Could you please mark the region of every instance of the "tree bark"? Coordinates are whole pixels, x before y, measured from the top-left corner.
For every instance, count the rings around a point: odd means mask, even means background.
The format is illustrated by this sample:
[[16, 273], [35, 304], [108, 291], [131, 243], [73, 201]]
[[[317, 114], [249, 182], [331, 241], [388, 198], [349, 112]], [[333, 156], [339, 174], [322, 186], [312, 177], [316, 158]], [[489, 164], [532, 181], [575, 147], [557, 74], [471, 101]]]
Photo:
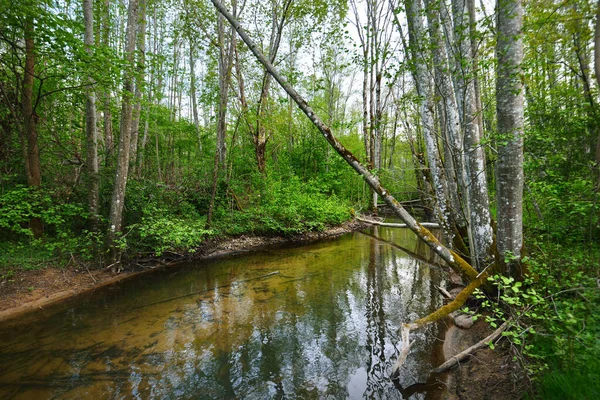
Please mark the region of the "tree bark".
[[[108, 234], [109, 246], [114, 248], [116, 240], [122, 229], [122, 224], [126, 187], [128, 178], [130, 151], [130, 144], [132, 124], [132, 98], [134, 94], [134, 80], [131, 73], [125, 73], [121, 115], [120, 136], [117, 160], [117, 165], [115, 177], [109, 217], [109, 229]], [[134, 55], [136, 40], [138, 0], [129, 0], [128, 17], [125, 52], [127, 61], [131, 67], [134, 63]], [[113, 261], [117, 261], [118, 256], [114, 250], [113, 255]]]
[[520, 265], [521, 249], [523, 244], [522, 225], [523, 193], [523, 126], [524, 122], [523, 99], [523, 87], [521, 79], [521, 67], [523, 56], [523, 47], [521, 34], [523, 13], [521, 0], [498, 0], [498, 9], [497, 38], [496, 54], [498, 65], [496, 88], [497, 115], [498, 121], [498, 153], [496, 179], [497, 187], [497, 245], [501, 263], [506, 259], [512, 259], [507, 266], [511, 276], [517, 277], [521, 275]]
[[446, 180], [440, 157], [437, 135], [435, 131], [433, 96], [433, 86], [424, 59], [424, 51], [425, 29], [423, 20], [421, 16], [423, 11], [421, 0], [405, 0], [408, 26], [410, 56], [414, 71], [413, 75], [418, 94], [421, 100], [420, 113], [428, 161], [433, 187], [435, 194], [436, 215], [443, 229], [448, 243], [452, 243], [453, 233], [450, 227]]
[[195, 61], [194, 56], [194, 50], [195, 48], [194, 43], [191, 37], [189, 37], [189, 54], [190, 76], [190, 93], [192, 105], [192, 110], [194, 125], [198, 142], [198, 150], [200, 154], [202, 150], [202, 146], [200, 127], [197, 102], [196, 89]]
[[[98, 211], [99, 207], [99, 180], [98, 157], [98, 142], [96, 120], [96, 99], [94, 87], [95, 82], [91, 74], [87, 77], [87, 82], [90, 86], [86, 91], [86, 136], [87, 140], [86, 144], [87, 152], [86, 163], [88, 175], [88, 204], [90, 231], [96, 232], [98, 228], [99, 215]], [[85, 30], [84, 37], [84, 42], [88, 56], [93, 57], [94, 35], [93, 0], [83, 0], [83, 9]]]
[[458, 64], [462, 67], [454, 73], [458, 74], [455, 80], [461, 86], [455, 90], [462, 93], [462, 104], [459, 104], [459, 111], [462, 115], [462, 129], [464, 133], [464, 157], [466, 162], [467, 184], [466, 190], [472, 243], [471, 248], [472, 260], [477, 268], [481, 270], [487, 266], [492, 259], [492, 248], [493, 235], [490, 212], [486, 172], [485, 153], [481, 144], [481, 135], [477, 118], [477, 107], [475, 93], [475, 85], [469, 25], [470, 21], [467, 0], [452, 0], [455, 31], [454, 39], [458, 42], [457, 51]]
[[[105, 157], [104, 161], [106, 165], [111, 165], [111, 158], [114, 147], [111, 102], [111, 93], [109, 88], [105, 88], [102, 93], [103, 101], [104, 131], [104, 148]], [[103, 46], [107, 47], [111, 44], [109, 43], [110, 31], [110, 0], [105, 0], [102, 19], [102, 42]]]
[[326, 125], [294, 88], [289, 85], [285, 79], [266, 58], [241, 26], [218, 0], [211, 0], [215, 6], [233, 26], [255, 56], [295, 102], [321, 133], [327, 141], [346, 162], [358, 173], [362, 176], [370, 187], [377, 192], [397, 215], [406, 223], [408, 227], [451, 267], [471, 280], [476, 279], [479, 274], [456, 253], [446, 247], [429, 231], [418, 223], [386, 189], [382, 187], [376, 178], [351, 152], [346, 149], [332, 133], [330, 128]]
[[138, 146], [140, 121], [142, 105], [142, 99], [145, 88], [145, 76], [144, 78], [145, 68], [146, 40], [146, 0], [138, 0], [138, 14], [137, 45], [139, 56], [137, 63], [135, 83], [135, 94], [132, 120], [131, 137], [130, 163], [132, 167], [136, 165], [137, 161]]
[[[596, 81], [600, 88], [600, 0], [598, 0], [596, 13], [596, 17], [594, 39], [594, 66]], [[595, 157], [596, 165], [598, 172], [598, 187], [600, 190], [600, 132], [597, 139]]]
[[[37, 121], [38, 117], [35, 110], [33, 100], [33, 95], [35, 71], [35, 44], [34, 40], [35, 32], [33, 16], [28, 16], [25, 22], [25, 29], [24, 33], [25, 45], [25, 66], [22, 85], [22, 100], [23, 128], [21, 141], [23, 145], [28, 186], [32, 188], [39, 188], [41, 185], [41, 166], [38, 142]], [[30, 220], [30, 225], [34, 238], [38, 239], [43, 235], [43, 226], [40, 218], [35, 217]]]

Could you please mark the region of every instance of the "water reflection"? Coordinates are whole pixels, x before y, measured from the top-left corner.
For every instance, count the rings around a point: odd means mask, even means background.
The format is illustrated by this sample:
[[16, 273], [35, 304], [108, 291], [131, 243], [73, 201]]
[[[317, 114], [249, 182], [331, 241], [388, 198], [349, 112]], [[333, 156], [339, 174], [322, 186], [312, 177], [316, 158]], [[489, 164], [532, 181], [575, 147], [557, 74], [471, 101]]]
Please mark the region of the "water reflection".
[[[239, 398], [250, 399], [279, 398], [403, 398], [389, 379], [389, 372], [397, 354], [400, 339], [398, 332], [401, 323], [430, 311], [439, 301], [433, 285], [439, 285], [440, 275], [434, 256], [406, 230], [375, 228], [369, 232], [350, 234], [336, 240], [296, 248], [280, 249], [211, 263], [203, 268], [183, 268], [159, 273], [106, 290], [62, 308], [47, 311], [31, 324], [0, 329], [0, 398], [56, 398]], [[431, 328], [419, 334], [400, 380], [403, 388], [424, 380], [431, 366], [431, 345], [436, 332]], [[402, 246], [424, 257], [427, 265], [419, 264], [392, 245]], [[416, 394], [411, 398], [424, 398], [424, 394]]]

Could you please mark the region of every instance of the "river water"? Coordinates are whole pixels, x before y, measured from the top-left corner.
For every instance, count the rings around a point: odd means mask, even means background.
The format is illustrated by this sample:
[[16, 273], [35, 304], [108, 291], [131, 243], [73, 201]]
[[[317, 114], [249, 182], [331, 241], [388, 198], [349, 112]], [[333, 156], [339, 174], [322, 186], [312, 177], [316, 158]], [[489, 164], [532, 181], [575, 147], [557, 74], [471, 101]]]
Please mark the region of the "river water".
[[[42, 311], [16, 324], [0, 326], [0, 398], [15, 399], [130, 399], [237, 399], [302, 398], [358, 399], [365, 398], [401, 399], [402, 395], [389, 379], [389, 373], [399, 351], [401, 324], [429, 312], [441, 304], [436, 289], [443, 275], [435, 263], [435, 256], [406, 229], [372, 228], [363, 232], [350, 233], [336, 239], [298, 247], [279, 248], [155, 272]], [[436, 326], [419, 332], [399, 381], [403, 387], [425, 381], [435, 359]], [[424, 258], [420, 263], [399, 249], [398, 245]], [[431, 398], [431, 392], [414, 394], [411, 398]]]

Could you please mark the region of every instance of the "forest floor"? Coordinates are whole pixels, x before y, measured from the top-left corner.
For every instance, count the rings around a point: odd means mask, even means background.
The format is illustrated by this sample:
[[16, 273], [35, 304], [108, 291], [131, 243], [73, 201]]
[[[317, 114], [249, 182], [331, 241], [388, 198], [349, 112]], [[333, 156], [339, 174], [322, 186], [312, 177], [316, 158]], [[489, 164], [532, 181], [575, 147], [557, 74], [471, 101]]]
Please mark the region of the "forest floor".
[[[109, 269], [92, 269], [74, 258], [64, 267], [50, 267], [37, 270], [17, 270], [10, 278], [0, 276], [0, 323], [49, 306], [64, 300], [122, 281], [190, 260], [204, 260], [230, 256], [246, 252], [255, 251], [267, 247], [299, 244], [338, 237], [346, 233], [362, 229], [368, 225], [353, 220], [340, 226], [330, 228], [322, 232], [310, 232], [289, 237], [245, 236], [208, 240], [192, 254], [187, 256], [172, 254], [141, 263], [134, 260], [118, 274]], [[440, 392], [441, 399], [521, 399], [528, 385], [520, 379], [523, 375], [510, 354], [506, 344], [498, 346], [494, 352], [488, 348], [481, 349], [467, 362], [438, 377], [446, 388]], [[460, 329], [449, 322], [444, 339], [444, 357], [448, 358], [457, 352], [480, 340], [490, 332], [489, 326], [480, 319], [471, 329]]]

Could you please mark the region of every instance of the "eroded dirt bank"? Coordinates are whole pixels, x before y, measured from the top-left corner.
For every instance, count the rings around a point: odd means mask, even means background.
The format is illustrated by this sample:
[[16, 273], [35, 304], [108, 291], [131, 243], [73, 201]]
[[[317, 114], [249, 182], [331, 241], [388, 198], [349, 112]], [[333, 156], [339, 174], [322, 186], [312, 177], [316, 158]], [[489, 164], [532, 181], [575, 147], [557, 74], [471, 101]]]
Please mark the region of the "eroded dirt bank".
[[368, 225], [358, 222], [352, 221], [339, 226], [330, 228], [322, 232], [310, 232], [289, 237], [245, 236], [211, 240], [207, 241], [192, 254], [184, 256], [171, 253], [162, 258], [141, 261], [134, 259], [124, 270], [117, 274], [110, 270], [100, 269], [91, 269], [79, 262], [73, 260], [65, 268], [49, 268], [33, 271], [19, 271], [9, 278], [0, 281], [0, 322], [17, 317], [78, 295], [88, 292], [162, 268], [167, 268], [181, 262], [193, 260], [199, 261], [228, 256], [276, 245], [289, 245], [313, 242], [319, 240], [337, 237], [346, 233], [362, 229]]

